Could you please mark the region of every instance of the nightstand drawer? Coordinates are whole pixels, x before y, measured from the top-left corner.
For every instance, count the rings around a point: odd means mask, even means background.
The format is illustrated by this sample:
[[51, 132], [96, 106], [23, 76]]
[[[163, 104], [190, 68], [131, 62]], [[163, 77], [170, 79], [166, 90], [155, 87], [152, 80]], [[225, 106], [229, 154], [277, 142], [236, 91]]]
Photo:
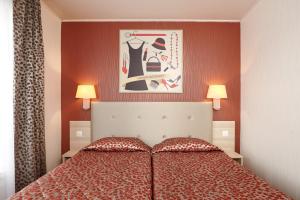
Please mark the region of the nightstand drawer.
[[240, 164], [243, 165], [242, 160], [242, 158], [231, 158]]
[[231, 151], [225, 151], [226, 154], [231, 158], [242, 165], [243, 165], [243, 156], [235, 152]]
[[62, 155], [62, 161], [63, 163], [67, 160], [73, 157], [78, 151], [77, 150], [75, 151], [69, 150], [71, 151], [69, 151]]

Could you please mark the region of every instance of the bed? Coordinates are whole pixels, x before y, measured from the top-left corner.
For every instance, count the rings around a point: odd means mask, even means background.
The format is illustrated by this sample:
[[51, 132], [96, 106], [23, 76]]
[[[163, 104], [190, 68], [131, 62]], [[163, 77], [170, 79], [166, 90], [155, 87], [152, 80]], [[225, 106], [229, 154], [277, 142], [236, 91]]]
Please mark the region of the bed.
[[149, 148], [136, 138], [103, 138], [96, 141], [67, 161], [29, 185], [19, 192], [14, 195], [11, 199], [49, 199], [53, 200], [66, 199], [99, 199], [103, 200], [108, 199], [137, 199], [146, 200], [151, 199], [152, 188], [151, 169], [151, 157]]
[[[212, 104], [195, 102], [92, 102], [92, 144], [67, 161], [16, 194], [12, 199], [31, 199], [35, 197], [43, 197], [39, 199], [140, 199], [161, 199], [165, 200], [190, 199], [290, 199], [282, 193], [274, 188], [245, 168], [241, 166], [212, 144]], [[110, 143], [119, 138], [124, 138], [138, 140], [138, 148], [134, 145]], [[195, 140], [200, 141], [200, 150], [196, 150], [199, 145], [194, 145]], [[181, 144], [181, 142], [187, 140], [193, 143]], [[164, 147], [166, 140], [171, 146]], [[150, 155], [149, 146], [154, 146]], [[99, 141], [104, 141], [104, 145], [99, 145]]]
[[152, 151], [153, 179], [153, 199], [157, 200], [212, 199], [240, 199], [263, 200], [261, 199], [273, 200], [290, 199], [286, 195], [272, 187], [263, 180], [233, 160], [217, 147], [202, 140], [191, 138], [171, 138], [153, 147]]
[[[279, 199], [290, 199], [281, 192], [273, 188], [263, 180], [255, 175], [251, 172], [234, 161], [214, 145], [210, 146], [213, 141], [212, 132], [212, 107], [211, 103], [205, 102], [100, 102], [92, 104], [92, 118], [96, 118], [103, 123], [93, 124], [91, 132], [104, 134], [106, 136], [123, 136], [127, 135], [140, 138], [150, 146], [155, 145], [152, 150], [152, 167], [153, 189], [153, 198], [165, 200], [188, 199]], [[195, 145], [179, 145], [183, 141], [181, 137], [185, 137], [187, 141], [201, 139], [206, 145], [200, 145], [202, 151], [196, 151]], [[168, 141], [179, 151], [173, 151], [167, 148], [162, 151], [157, 150], [163, 140]]]

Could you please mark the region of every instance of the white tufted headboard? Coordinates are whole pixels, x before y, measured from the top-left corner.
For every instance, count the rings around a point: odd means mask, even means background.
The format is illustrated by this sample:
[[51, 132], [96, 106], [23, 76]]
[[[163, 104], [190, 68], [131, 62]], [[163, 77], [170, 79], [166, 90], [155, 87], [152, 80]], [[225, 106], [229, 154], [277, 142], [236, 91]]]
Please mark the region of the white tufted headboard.
[[92, 141], [103, 137], [116, 136], [138, 137], [146, 143], [151, 146], [160, 142], [166, 138], [175, 137], [194, 137], [203, 139], [212, 142], [212, 104], [208, 102], [145, 102], [92, 102]]

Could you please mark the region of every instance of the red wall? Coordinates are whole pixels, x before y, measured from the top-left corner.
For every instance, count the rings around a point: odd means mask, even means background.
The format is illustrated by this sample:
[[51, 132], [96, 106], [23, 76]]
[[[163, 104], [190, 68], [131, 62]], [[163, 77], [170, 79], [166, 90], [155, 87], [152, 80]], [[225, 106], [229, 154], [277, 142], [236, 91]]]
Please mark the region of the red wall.
[[[62, 72], [61, 76], [62, 98], [62, 153], [66, 152], [69, 148], [69, 120], [90, 120], [90, 111], [84, 111], [82, 108], [82, 101], [79, 99], [75, 99], [76, 86], [80, 83], [88, 83], [97, 85], [98, 98], [102, 101], [207, 101], [206, 96], [209, 84], [226, 84], [227, 87], [228, 99], [220, 101], [222, 107], [220, 111], [214, 111], [214, 120], [236, 120], [236, 149], [239, 153], [240, 145], [240, 23], [205, 23], [183, 22], [62, 22]], [[183, 45], [184, 75], [183, 80], [184, 94], [119, 94], [118, 88], [119, 29], [183, 29]]]

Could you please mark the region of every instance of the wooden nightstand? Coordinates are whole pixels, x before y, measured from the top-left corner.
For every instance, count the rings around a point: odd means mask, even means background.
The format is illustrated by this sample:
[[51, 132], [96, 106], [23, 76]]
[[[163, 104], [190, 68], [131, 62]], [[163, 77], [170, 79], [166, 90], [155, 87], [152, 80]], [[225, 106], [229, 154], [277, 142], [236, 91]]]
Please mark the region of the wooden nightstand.
[[69, 150], [69, 151], [62, 155], [62, 161], [63, 163], [67, 160], [71, 158], [77, 153], [78, 153], [78, 150]]
[[226, 151], [228, 152], [225, 152], [228, 156], [242, 165], [243, 165], [243, 156], [235, 152], [230, 151]]

